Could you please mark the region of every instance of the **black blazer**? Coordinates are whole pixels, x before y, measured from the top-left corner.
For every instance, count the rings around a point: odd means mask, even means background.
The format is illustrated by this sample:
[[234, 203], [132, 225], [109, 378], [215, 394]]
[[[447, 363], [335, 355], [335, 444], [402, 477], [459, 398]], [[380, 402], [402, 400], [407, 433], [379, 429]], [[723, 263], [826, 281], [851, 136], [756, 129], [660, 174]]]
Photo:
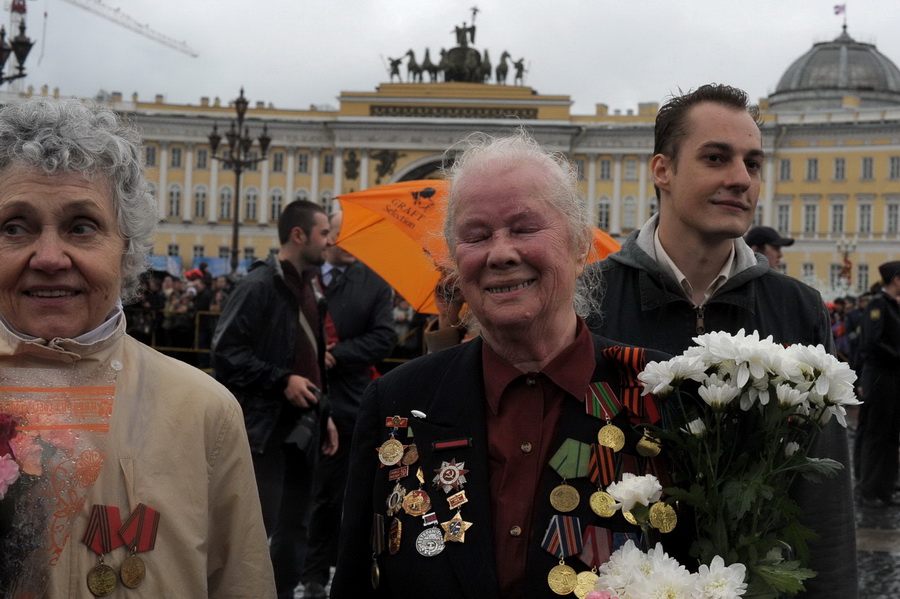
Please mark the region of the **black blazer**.
[[[344, 510], [337, 568], [330, 597], [339, 599], [371, 596], [399, 599], [409, 598], [486, 599], [498, 597], [491, 505], [481, 339], [417, 359], [373, 382], [366, 391], [355, 432]], [[410, 467], [409, 476], [399, 482], [409, 491], [418, 487], [414, 472], [420, 465], [438, 522], [448, 521], [453, 515], [443, 492], [430, 483], [442, 461], [465, 462], [467, 503], [461, 507], [463, 519], [474, 524], [465, 532], [465, 543], [448, 542], [440, 555], [425, 558], [416, 551], [415, 540], [424, 527], [423, 519], [400, 512], [402, 533], [399, 552], [392, 556], [385, 550], [378, 558], [380, 585], [374, 592], [369, 578], [373, 560], [371, 534], [374, 513], [384, 516], [386, 531], [392, 518], [386, 517], [386, 502], [396, 482], [388, 480], [389, 467], [381, 467], [376, 450], [390, 436], [384, 420], [396, 414], [409, 419], [410, 429], [400, 429], [397, 438], [405, 444], [416, 442], [420, 460]], [[539, 546], [555, 509], [549, 503], [550, 491], [562, 481], [548, 466], [540, 496], [546, 497], [536, 511], [526, 570], [525, 598], [558, 598], [548, 587], [547, 575], [560, 561]], [[564, 412], [549, 456], [569, 437], [585, 443], [597, 443], [597, 431], [606, 423], [586, 413], [583, 398], [568, 397], [564, 404]], [[636, 532], [619, 514], [609, 519], [600, 518], [590, 510], [588, 498], [597, 489], [586, 477], [567, 481], [578, 489], [582, 500], [576, 510], [566, 515], [579, 517], [582, 529], [589, 524], [613, 530]], [[606, 380], [618, 395], [621, 391], [620, 364], [601, 355], [602, 350], [619, 345], [593, 334], [596, 364], [592, 381]], [[434, 450], [432, 443], [456, 439], [471, 439], [471, 446], [444, 450]], [[574, 556], [564, 560], [578, 572], [590, 569]], [[646, 351], [647, 361], [668, 359], [662, 352]], [[412, 417], [412, 409], [425, 414], [425, 418]], [[626, 415], [624, 409], [619, 416], [624, 431]]]

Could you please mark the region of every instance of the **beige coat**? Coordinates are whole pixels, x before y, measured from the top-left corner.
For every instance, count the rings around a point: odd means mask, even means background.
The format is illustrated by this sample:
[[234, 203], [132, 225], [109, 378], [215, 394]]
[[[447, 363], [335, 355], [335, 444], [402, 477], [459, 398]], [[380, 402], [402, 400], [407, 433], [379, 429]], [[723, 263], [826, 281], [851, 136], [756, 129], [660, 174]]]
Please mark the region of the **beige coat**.
[[[105, 363], [117, 370], [115, 399], [103, 467], [71, 529], [71, 534], [56, 566], [51, 568], [49, 585], [44, 597], [51, 599], [92, 599], [86, 584], [86, 574], [98, 561], [97, 555], [81, 542], [93, 504], [118, 505], [123, 522], [139, 502], [156, 509], [161, 514], [155, 550], [140, 554], [147, 568], [146, 579], [136, 590], [119, 585], [108, 597], [128, 599], [198, 598], [203, 597], [253, 599], [275, 597], [274, 582], [248, 444], [239, 405], [228, 391], [202, 371], [162, 355], [125, 335], [123, 322], [112, 336], [88, 346], [69, 341], [53, 348], [25, 342], [0, 326], [0, 367], [75, 368], [89, 374]], [[129, 552], [121, 546], [108, 554], [105, 562], [117, 570]]]

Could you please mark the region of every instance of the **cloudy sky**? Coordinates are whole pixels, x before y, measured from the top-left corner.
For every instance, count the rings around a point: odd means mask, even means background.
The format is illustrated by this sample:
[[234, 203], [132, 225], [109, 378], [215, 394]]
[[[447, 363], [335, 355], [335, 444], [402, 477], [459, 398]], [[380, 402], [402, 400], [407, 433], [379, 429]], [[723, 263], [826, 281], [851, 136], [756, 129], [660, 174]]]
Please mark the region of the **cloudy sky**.
[[504, 49], [530, 66], [525, 82], [540, 93], [571, 96], [574, 114], [594, 114], [594, 104], [605, 103], [612, 109], [636, 109], [638, 102], [660, 102], [679, 88], [687, 89], [712, 80], [744, 87], [754, 100], [771, 93], [785, 69], [816, 42], [832, 40], [840, 34], [843, 17], [834, 15], [834, 4], [846, 2], [848, 31], [856, 40], [872, 43], [896, 63], [900, 63], [900, 36], [895, 32], [900, 13], [898, 0], [608, 0], [212, 0], [101, 0], [105, 4], [169, 37], [184, 42], [200, 54], [196, 59], [157, 43], [64, 0], [27, 0], [27, 35], [38, 40], [27, 62], [25, 85], [58, 87], [62, 95], [95, 96], [100, 90], [122, 92], [127, 99], [135, 92], [148, 100], [161, 93], [168, 102], [198, 104], [201, 96], [235, 98], [242, 84], [251, 103], [261, 100], [281, 108], [308, 108], [311, 104], [337, 106], [340, 91], [370, 91], [389, 79], [384, 60], [414, 50], [419, 61], [428, 47], [433, 57], [456, 44], [452, 26], [472, 21], [471, 6], [477, 5], [475, 48], [488, 50], [495, 63]]

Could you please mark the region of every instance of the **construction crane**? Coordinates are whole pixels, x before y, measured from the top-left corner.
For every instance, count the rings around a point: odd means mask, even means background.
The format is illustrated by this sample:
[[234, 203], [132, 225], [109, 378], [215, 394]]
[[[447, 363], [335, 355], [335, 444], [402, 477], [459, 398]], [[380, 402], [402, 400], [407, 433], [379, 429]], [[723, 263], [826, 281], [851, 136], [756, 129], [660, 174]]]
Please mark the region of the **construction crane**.
[[142, 35], [193, 57], [200, 56], [197, 52], [189, 47], [185, 42], [180, 42], [150, 29], [148, 25], [139, 23], [127, 15], [122, 13], [119, 8], [113, 8], [104, 4], [99, 0], [62, 0], [68, 3], [77, 6]]

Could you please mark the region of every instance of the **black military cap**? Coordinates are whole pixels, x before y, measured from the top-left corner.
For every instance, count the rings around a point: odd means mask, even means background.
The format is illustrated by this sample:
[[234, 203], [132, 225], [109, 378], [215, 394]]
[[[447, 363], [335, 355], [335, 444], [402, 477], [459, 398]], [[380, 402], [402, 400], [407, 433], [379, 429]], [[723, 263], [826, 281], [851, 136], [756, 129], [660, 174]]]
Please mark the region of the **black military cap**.
[[878, 267], [882, 280], [885, 284], [889, 283], [894, 277], [900, 275], [900, 261], [891, 261], [883, 264]]
[[749, 230], [745, 236], [745, 240], [748, 246], [761, 247], [766, 244], [778, 247], [783, 247], [792, 245], [796, 241], [792, 238], [787, 238], [781, 237], [775, 229], [765, 226], [755, 226]]

